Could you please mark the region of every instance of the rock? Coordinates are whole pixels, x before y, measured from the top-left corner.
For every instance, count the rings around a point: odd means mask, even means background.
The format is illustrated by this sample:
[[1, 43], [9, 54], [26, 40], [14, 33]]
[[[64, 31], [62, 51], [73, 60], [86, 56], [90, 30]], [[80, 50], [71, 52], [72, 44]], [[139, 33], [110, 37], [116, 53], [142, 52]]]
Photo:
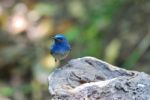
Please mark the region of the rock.
[[60, 68], [56, 69], [53, 73], [50, 74], [48, 78], [49, 84], [49, 91], [52, 97], [52, 100], [150, 100], [150, 75], [146, 74], [142, 72], [133, 71], [129, 71], [121, 68], [116, 67], [105, 62], [92, 57], [84, 57], [82, 58], [74, 59], [70, 61], [65, 65]]

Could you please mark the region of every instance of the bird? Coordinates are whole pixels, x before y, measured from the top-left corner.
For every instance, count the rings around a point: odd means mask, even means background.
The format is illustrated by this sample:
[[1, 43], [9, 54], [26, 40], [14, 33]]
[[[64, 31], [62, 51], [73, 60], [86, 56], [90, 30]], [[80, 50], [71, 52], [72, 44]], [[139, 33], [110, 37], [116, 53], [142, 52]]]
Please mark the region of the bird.
[[50, 44], [50, 54], [54, 57], [56, 62], [61, 60], [65, 59], [70, 52], [71, 51], [71, 47], [68, 41], [64, 35], [59, 33], [60, 34], [56, 34], [56, 35], [52, 37], [53, 42], [54, 41], [52, 44], [51, 46]]

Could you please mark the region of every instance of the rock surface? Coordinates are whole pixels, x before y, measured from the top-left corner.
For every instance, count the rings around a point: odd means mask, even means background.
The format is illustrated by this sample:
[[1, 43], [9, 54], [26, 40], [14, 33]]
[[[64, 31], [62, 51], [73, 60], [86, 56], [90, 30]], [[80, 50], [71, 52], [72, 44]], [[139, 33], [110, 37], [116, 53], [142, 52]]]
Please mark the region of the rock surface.
[[150, 100], [150, 75], [146, 74], [142, 72], [130, 71], [120, 68], [116, 67], [105, 62], [92, 57], [84, 57], [82, 58], [74, 59], [70, 61], [65, 65], [60, 68], [56, 69], [53, 73], [52, 72], [48, 78], [49, 84], [49, 91], [52, 96], [52, 100]]

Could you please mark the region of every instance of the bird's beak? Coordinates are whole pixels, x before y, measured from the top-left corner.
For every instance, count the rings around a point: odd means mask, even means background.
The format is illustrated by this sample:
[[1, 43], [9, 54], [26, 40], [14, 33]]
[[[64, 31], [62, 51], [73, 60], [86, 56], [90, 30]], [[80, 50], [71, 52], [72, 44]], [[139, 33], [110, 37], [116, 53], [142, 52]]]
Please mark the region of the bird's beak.
[[56, 39], [52, 36], [50, 36], [50, 39]]

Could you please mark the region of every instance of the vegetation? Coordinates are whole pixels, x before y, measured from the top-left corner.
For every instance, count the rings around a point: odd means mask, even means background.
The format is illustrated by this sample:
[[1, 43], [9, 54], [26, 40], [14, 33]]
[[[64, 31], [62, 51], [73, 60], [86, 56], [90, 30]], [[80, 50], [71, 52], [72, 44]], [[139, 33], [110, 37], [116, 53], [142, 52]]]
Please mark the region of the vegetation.
[[1, 0], [0, 2], [0, 71], [0, 100], [49, 100], [50, 96], [48, 90], [47, 77], [50, 73], [56, 66], [55, 62], [53, 58], [49, 53], [49, 47], [52, 42], [49, 37], [57, 33], [62, 33], [66, 35], [70, 42], [72, 46], [72, 50], [70, 54], [66, 60], [60, 63], [64, 64], [70, 59], [86, 56], [92, 56], [106, 61], [117, 66], [123, 67], [127, 69], [132, 69], [136, 70], [143, 71], [150, 73], [150, 67], [149, 69], [150, 59], [150, 33], [149, 29], [150, 25], [150, 9], [150, 0], [69, 0]]

